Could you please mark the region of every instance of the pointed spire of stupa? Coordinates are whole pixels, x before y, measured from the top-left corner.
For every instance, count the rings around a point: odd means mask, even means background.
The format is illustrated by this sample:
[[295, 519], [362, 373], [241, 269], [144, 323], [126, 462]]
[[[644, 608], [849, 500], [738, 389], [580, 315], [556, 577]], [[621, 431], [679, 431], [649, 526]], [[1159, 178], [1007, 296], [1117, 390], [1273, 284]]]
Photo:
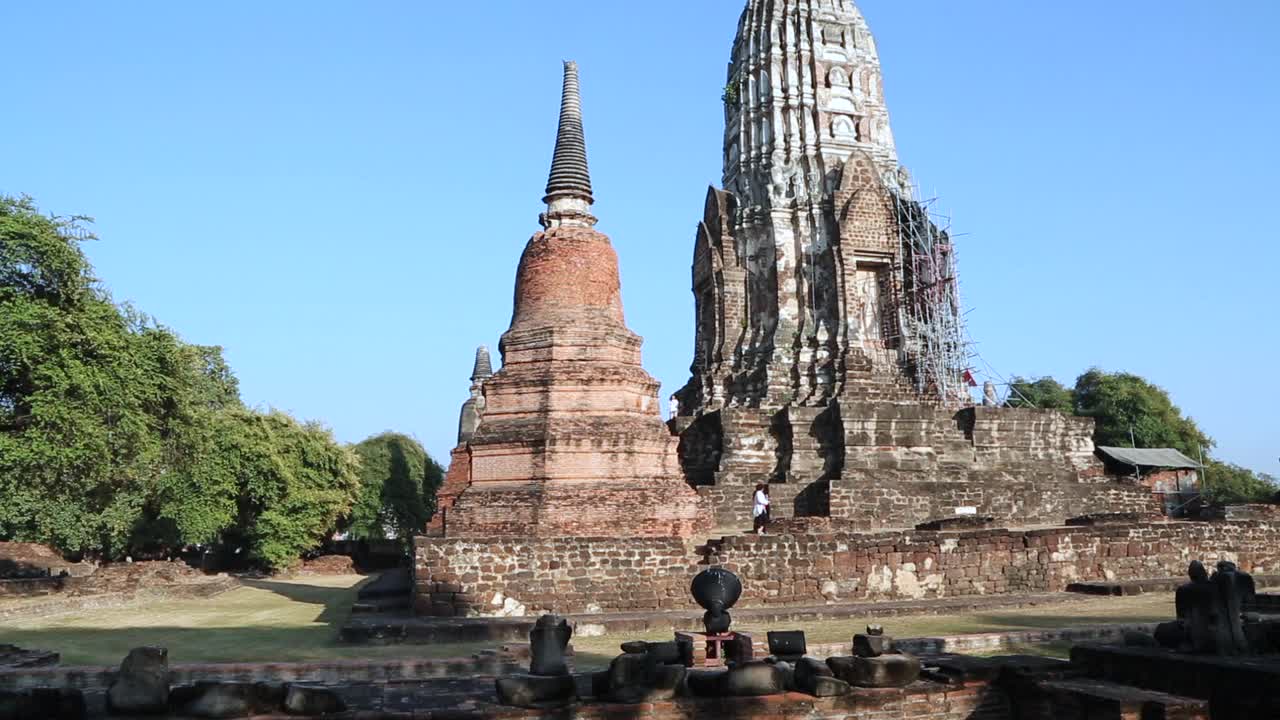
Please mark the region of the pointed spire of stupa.
[[553, 161], [544, 199], [548, 206], [547, 212], [542, 216], [542, 224], [548, 229], [562, 225], [594, 226], [596, 219], [588, 212], [593, 200], [583, 127], [578, 67], [575, 62], [565, 61], [564, 66], [564, 79], [560, 119]]
[[491, 360], [489, 351], [486, 345], [482, 345], [477, 348], [471, 379], [473, 383], [477, 381], [482, 381], [493, 375]]

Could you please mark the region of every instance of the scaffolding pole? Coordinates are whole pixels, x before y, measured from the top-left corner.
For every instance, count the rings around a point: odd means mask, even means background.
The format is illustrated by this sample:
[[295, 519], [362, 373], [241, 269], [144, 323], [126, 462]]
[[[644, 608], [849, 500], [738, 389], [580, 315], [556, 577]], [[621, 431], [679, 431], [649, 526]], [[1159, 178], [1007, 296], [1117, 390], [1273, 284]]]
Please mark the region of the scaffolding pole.
[[902, 295], [899, 307], [899, 332], [906, 363], [914, 380], [916, 391], [923, 396], [934, 397], [946, 404], [967, 402], [969, 398], [965, 373], [969, 368], [969, 354], [957, 278], [955, 252], [951, 237], [949, 218], [935, 215], [929, 210], [933, 203], [919, 200], [914, 189], [891, 193], [895, 202], [900, 253], [895, 269], [898, 292]]

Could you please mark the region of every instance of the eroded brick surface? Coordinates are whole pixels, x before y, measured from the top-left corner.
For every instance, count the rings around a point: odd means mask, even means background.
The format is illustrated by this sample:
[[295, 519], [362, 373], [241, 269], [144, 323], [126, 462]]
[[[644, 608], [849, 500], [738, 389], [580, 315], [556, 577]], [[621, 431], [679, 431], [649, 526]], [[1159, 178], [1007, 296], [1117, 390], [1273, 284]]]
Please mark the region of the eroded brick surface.
[[1232, 560], [1254, 573], [1280, 570], [1280, 525], [1266, 522], [1218, 523], [1172, 523], [1156, 522], [1109, 526], [955, 532], [906, 531], [873, 533], [828, 528], [804, 534], [730, 536], [696, 548], [675, 539], [534, 538], [498, 540], [418, 538], [415, 548], [415, 608], [426, 615], [532, 615], [543, 611], [565, 613], [648, 611], [689, 607], [688, 583], [708, 563], [721, 564], [739, 574], [745, 587], [740, 607], [953, 597], [1063, 591], [1070, 582], [1182, 576], [1190, 560]]

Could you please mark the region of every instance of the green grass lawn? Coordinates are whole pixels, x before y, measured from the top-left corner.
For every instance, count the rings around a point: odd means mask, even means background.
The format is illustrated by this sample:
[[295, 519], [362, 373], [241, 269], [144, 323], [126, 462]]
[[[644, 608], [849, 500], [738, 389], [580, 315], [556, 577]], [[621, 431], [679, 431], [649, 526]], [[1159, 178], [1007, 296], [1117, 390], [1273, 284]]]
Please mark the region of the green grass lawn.
[[90, 611], [47, 618], [17, 619], [0, 628], [0, 642], [60, 652], [65, 665], [116, 665], [131, 648], [143, 645], [167, 646], [171, 663], [304, 661], [352, 658], [466, 657], [483, 648], [477, 645], [421, 646], [366, 646], [337, 644], [337, 631], [348, 615], [358, 587], [366, 578], [358, 576], [316, 576], [289, 580], [244, 580], [245, 586], [208, 599], [141, 602], [132, 607]]
[[[851, 643], [853, 634], [863, 632], [867, 624], [881, 624], [889, 635], [900, 638], [931, 637], [979, 633], [1060, 628], [1106, 624], [1166, 621], [1174, 617], [1173, 593], [1159, 593], [1123, 598], [1098, 598], [1034, 607], [952, 615], [877, 618], [869, 617], [809, 622], [783, 623], [767, 627], [748, 623], [735, 624], [735, 629], [762, 634], [768, 630], [804, 630], [808, 644]], [[573, 639], [575, 649], [590, 665], [595, 665], [601, 657], [612, 657], [620, 652], [619, 644], [627, 639], [670, 640], [670, 632], [652, 632], [633, 637], [607, 636]], [[1047, 648], [1045, 654], [1065, 656], [1067, 645]], [[1032, 652], [1032, 648], [1021, 647], [1001, 653]]]
[[[209, 662], [275, 662], [362, 658], [465, 657], [494, 644], [462, 644], [373, 646], [337, 644], [337, 633], [364, 578], [357, 576], [317, 576], [288, 580], [245, 580], [245, 586], [208, 599], [140, 602], [131, 607], [89, 611], [47, 618], [17, 619], [0, 628], [0, 642], [58, 652], [66, 665], [116, 665], [131, 648], [142, 645], [167, 646], [172, 663]], [[1127, 598], [1102, 598], [1029, 608], [944, 616], [865, 618], [818, 622], [789, 623], [771, 628], [805, 630], [809, 644], [848, 642], [869, 623], [883, 624], [887, 633], [900, 638], [1064, 627], [1111, 623], [1163, 621], [1174, 616], [1171, 592]], [[619, 644], [627, 639], [670, 640], [670, 632], [654, 632], [646, 634], [574, 638], [581, 668], [600, 666], [620, 652]], [[763, 633], [767, 628], [745, 623], [739, 629]]]

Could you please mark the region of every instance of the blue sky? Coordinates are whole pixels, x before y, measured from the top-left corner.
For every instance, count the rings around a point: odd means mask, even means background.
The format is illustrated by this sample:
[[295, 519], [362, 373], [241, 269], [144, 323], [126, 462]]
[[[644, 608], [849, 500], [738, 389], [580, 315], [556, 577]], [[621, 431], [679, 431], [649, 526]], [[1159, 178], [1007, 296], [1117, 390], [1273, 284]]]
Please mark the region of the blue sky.
[[[102, 239], [86, 249], [116, 298], [133, 302], [194, 342], [224, 345], [247, 401], [323, 421], [349, 442], [389, 428], [415, 434], [440, 459], [451, 446], [476, 344], [495, 344], [509, 323], [515, 266], [536, 221], [553, 146], [562, 58], [581, 63], [587, 135], [601, 229], [612, 236], [621, 260], [627, 323], [645, 338], [645, 364], [669, 394], [686, 380], [692, 345], [691, 251], [706, 187], [719, 180], [724, 71], [742, 0], [403, 2], [15, 3], [6, 8], [0, 58], [7, 71], [0, 120], [0, 192], [31, 194], [47, 212], [92, 214]], [[1280, 247], [1271, 214], [1280, 147], [1274, 128], [1280, 105], [1280, 3], [1264, 0], [1206, 3], [1187, 0], [1084, 0], [1067, 4], [1018, 0], [862, 0], [879, 43], [900, 157], [961, 233], [960, 268], [971, 333], [983, 358], [1001, 374], [1053, 375], [1068, 383], [1089, 366], [1136, 372], [1163, 386], [1218, 442], [1220, 458], [1280, 473], [1278, 353]]]

